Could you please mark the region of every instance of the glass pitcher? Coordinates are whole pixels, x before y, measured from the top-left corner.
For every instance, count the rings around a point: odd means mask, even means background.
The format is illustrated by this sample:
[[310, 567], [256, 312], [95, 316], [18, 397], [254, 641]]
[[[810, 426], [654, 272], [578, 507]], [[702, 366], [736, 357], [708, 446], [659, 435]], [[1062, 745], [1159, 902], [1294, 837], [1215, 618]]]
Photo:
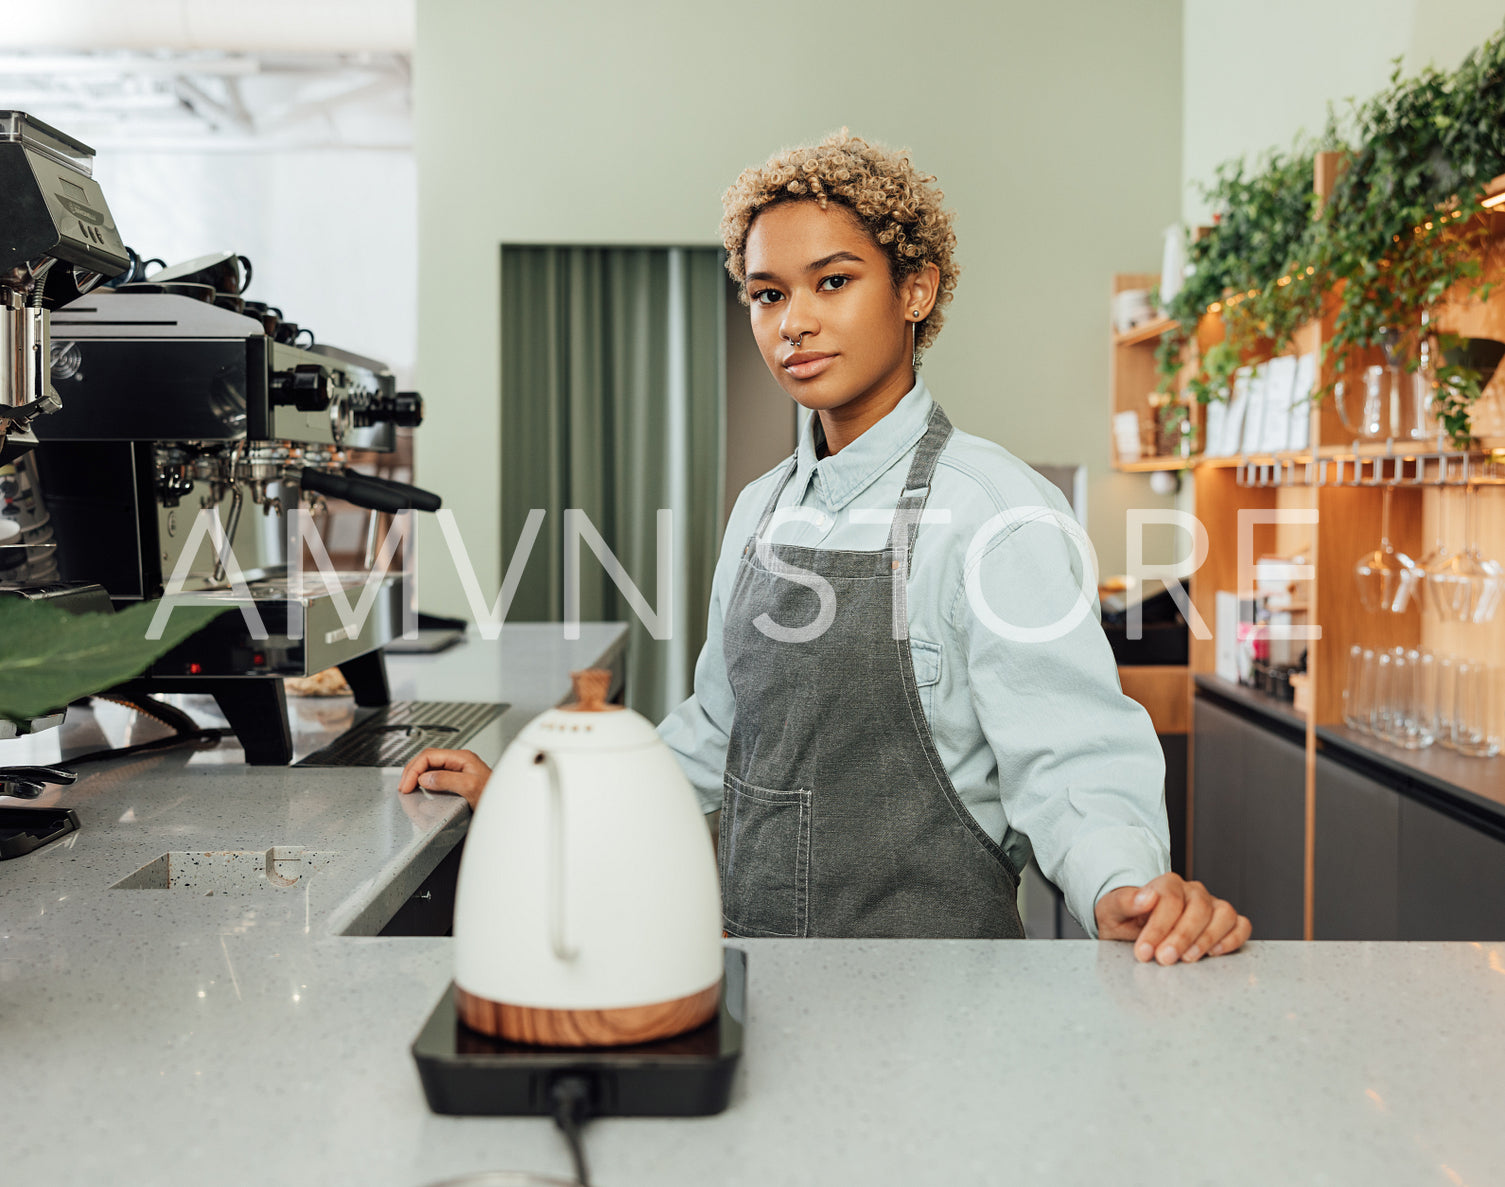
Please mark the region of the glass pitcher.
[[1387, 436], [1388, 417], [1387, 412], [1388, 400], [1387, 367], [1375, 365], [1364, 369], [1361, 400], [1357, 398], [1357, 385], [1348, 380], [1339, 380], [1334, 387], [1336, 408], [1341, 422], [1346, 432], [1361, 440], [1380, 440]]

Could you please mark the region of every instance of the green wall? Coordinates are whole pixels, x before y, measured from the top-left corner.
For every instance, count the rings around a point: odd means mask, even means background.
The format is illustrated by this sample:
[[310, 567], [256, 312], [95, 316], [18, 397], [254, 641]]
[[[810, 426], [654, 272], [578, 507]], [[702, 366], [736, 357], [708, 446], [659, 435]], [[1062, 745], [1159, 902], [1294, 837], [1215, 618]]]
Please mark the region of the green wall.
[[1316, 136], [1325, 125], [1329, 103], [1342, 113], [1349, 98], [1364, 100], [1384, 88], [1398, 56], [1408, 74], [1429, 63], [1448, 70], [1505, 23], [1505, 5], [1496, 0], [1263, 0], [1256, 4], [1214, 0], [1185, 0], [1183, 145], [1184, 213], [1188, 223], [1206, 222], [1206, 208], [1194, 183], [1208, 183], [1218, 163], [1242, 155], [1256, 156], [1269, 147], [1287, 148], [1300, 131]]
[[[1124, 508], [1163, 505], [1142, 477], [1109, 470], [1107, 295], [1112, 271], [1158, 270], [1162, 230], [1180, 216], [1182, 28], [1181, 0], [902, 4], [869, 0], [741, 5], [703, 3], [530, 5], [469, 0], [420, 0], [415, 60], [420, 232], [419, 382], [430, 416], [417, 438], [419, 480], [442, 491], [470, 545], [483, 590], [494, 593], [502, 575], [498, 472], [508, 455], [498, 411], [498, 244], [505, 242], [710, 244], [718, 242], [719, 196], [740, 169], [779, 148], [846, 125], [862, 136], [912, 148], [917, 164], [937, 175], [956, 211], [962, 278], [944, 332], [926, 360], [926, 380], [960, 427], [998, 440], [1028, 461], [1090, 465], [1089, 527], [1106, 573], [1122, 570]], [[422, 602], [426, 609], [464, 613], [465, 603], [437, 527], [425, 516]]]

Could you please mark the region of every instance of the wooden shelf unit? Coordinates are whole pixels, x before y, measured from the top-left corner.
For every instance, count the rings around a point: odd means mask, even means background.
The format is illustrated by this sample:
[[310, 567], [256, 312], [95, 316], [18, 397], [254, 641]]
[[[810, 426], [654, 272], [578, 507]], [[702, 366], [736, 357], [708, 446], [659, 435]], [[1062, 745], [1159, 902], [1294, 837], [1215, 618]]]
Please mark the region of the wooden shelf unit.
[[[1155, 355], [1162, 335], [1177, 323], [1163, 316], [1121, 334], [1113, 333], [1110, 351], [1110, 435], [1116, 413], [1134, 411], [1139, 418], [1142, 450], [1147, 435], [1152, 442], [1159, 442], [1158, 422], [1149, 398], [1160, 386]], [[1142, 453], [1133, 460], [1120, 457], [1116, 439], [1111, 439], [1110, 446], [1114, 467], [1121, 472], [1145, 472], [1185, 469], [1193, 459], [1172, 455]], [[1154, 287], [1160, 281], [1157, 273], [1116, 274], [1113, 279], [1113, 293]], [[1189, 406], [1193, 424], [1200, 431], [1201, 409], [1193, 404]]]
[[1159, 317], [1125, 332], [1114, 334], [1114, 345], [1120, 347], [1137, 345], [1148, 342], [1158, 343], [1158, 339], [1166, 332], [1176, 326], [1176, 321], [1168, 317]]
[[1142, 458], [1137, 461], [1116, 463], [1116, 469], [1122, 472], [1137, 473], [1144, 473], [1160, 471], [1182, 471], [1190, 469], [1198, 459], [1194, 456], [1190, 458], [1156, 456], [1158, 457]]
[[[1383, 487], [1318, 485], [1240, 486], [1242, 462], [1306, 462], [1315, 458], [1411, 456], [1436, 450], [1422, 442], [1355, 442], [1330, 398], [1312, 406], [1309, 449], [1278, 455], [1192, 459], [1195, 512], [1207, 531], [1209, 556], [1189, 580], [1192, 603], [1209, 636], [1201, 639], [1194, 623], [1185, 693], [1190, 721], [1196, 675], [1215, 672], [1215, 604], [1217, 591], [1252, 592], [1252, 570], [1240, 576], [1238, 550], [1240, 512], [1286, 510], [1316, 513], [1316, 524], [1254, 524], [1249, 566], [1261, 556], [1305, 554], [1316, 575], [1296, 588], [1297, 599], [1309, 604], [1308, 622], [1321, 629], [1321, 638], [1307, 646], [1312, 705], [1305, 721], [1305, 823], [1304, 932], [1313, 937], [1317, 727], [1342, 727], [1349, 647], [1419, 647], [1482, 659], [1495, 666], [1494, 725], [1505, 737], [1505, 612], [1488, 624], [1445, 624], [1414, 606], [1402, 615], [1367, 613], [1360, 603], [1353, 569], [1362, 555], [1379, 545]], [[1464, 493], [1455, 489], [1399, 486], [1392, 491], [1389, 537], [1395, 548], [1418, 560], [1433, 548], [1446, 506], [1448, 545], [1454, 552], [1464, 548]], [[1505, 341], [1505, 210], [1491, 218], [1491, 249], [1485, 255], [1485, 277], [1497, 285], [1488, 302], [1478, 302], [1463, 285], [1438, 320], [1443, 330]], [[1144, 378], [1145, 369], [1153, 370], [1153, 340], [1114, 340], [1113, 409], [1131, 406], [1130, 392], [1154, 389]], [[1505, 563], [1505, 489], [1483, 484], [1475, 490], [1475, 539], [1482, 554]], [[1476, 459], [1505, 448], [1505, 367], [1501, 366], [1475, 407]], [[1301, 330], [1289, 354], [1320, 353], [1335, 328], [1333, 303]], [[1196, 877], [1194, 756], [1188, 755], [1187, 858], [1191, 876]], [[1220, 316], [1210, 313], [1199, 328], [1193, 348], [1203, 350], [1223, 337]], [[1505, 756], [1478, 760], [1480, 775], [1505, 781]], [[1350, 359], [1349, 376], [1383, 360], [1377, 350]], [[1333, 169], [1319, 157], [1316, 180], [1320, 193]], [[1319, 391], [1334, 378], [1332, 364], [1322, 366], [1317, 381]], [[1116, 276], [1115, 289], [1135, 286], [1144, 276]], [[1268, 349], [1251, 352], [1243, 361], [1255, 365], [1270, 356]]]

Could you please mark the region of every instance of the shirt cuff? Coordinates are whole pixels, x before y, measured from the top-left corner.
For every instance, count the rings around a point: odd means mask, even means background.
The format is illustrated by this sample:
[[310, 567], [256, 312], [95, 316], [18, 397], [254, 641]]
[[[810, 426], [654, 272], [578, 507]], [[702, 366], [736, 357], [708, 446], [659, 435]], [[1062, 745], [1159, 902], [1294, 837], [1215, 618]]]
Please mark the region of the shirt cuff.
[[1109, 891], [1127, 886], [1140, 886], [1169, 871], [1169, 855], [1154, 834], [1145, 828], [1125, 825], [1098, 829], [1077, 841], [1066, 855], [1060, 884], [1068, 909], [1091, 938], [1097, 938], [1095, 907], [1098, 900]]

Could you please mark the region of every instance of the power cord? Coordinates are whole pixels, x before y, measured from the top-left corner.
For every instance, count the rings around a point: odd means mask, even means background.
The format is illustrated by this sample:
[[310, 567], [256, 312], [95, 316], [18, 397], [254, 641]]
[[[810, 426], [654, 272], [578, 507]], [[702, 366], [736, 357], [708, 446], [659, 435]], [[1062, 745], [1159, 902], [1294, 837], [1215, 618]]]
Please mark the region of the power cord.
[[591, 1116], [590, 1107], [591, 1085], [588, 1079], [579, 1075], [565, 1075], [555, 1080], [550, 1089], [553, 1119], [569, 1144], [575, 1168], [575, 1176], [579, 1187], [591, 1187], [584, 1152], [581, 1132], [584, 1124]]
[[90, 707], [94, 701], [101, 700], [120, 705], [158, 722], [174, 733], [184, 733], [196, 731], [199, 727], [192, 717], [183, 711], [143, 692], [118, 690], [107, 691], [83, 698], [77, 704]]
[[192, 743], [215, 744], [234, 732], [227, 728], [213, 728], [174, 734], [128, 747], [103, 749], [60, 760], [56, 765], [65, 768], [95, 762], [121, 758], [141, 753], [174, 748]]
[[189, 744], [215, 744], [234, 732], [227, 728], [200, 729], [186, 713], [146, 695], [125, 696], [111, 693], [96, 695], [95, 699], [107, 700], [132, 709], [174, 730], [171, 734], [132, 746], [102, 749], [60, 760], [56, 765], [65, 769], [79, 765], [121, 758], [141, 753], [170, 749]]

